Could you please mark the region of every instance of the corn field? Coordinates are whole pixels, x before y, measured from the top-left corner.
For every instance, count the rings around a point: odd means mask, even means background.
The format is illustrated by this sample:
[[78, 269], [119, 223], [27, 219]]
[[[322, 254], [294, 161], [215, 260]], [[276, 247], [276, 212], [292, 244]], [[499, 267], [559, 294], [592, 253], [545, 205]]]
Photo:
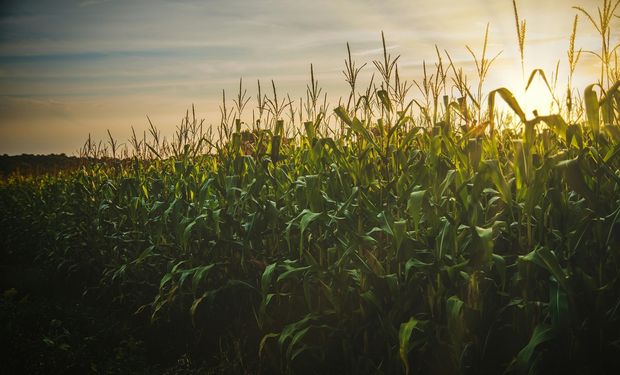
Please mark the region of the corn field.
[[[408, 82], [398, 73], [398, 57], [385, 53], [372, 66], [356, 65], [349, 48], [344, 73], [351, 94], [336, 104], [327, 103], [312, 69], [306, 96], [298, 101], [258, 82], [256, 98], [249, 96], [242, 80], [232, 102], [223, 93], [220, 123], [211, 128], [189, 111], [170, 140], [152, 124], [121, 146], [112, 136], [100, 142], [89, 139], [81, 150], [81, 168], [41, 176], [13, 175], [0, 182], [0, 234], [2, 255], [43, 265], [66, 277], [86, 295], [119, 308], [142, 323], [171, 332], [168, 339], [180, 348], [207, 359], [216, 373], [385, 373], [422, 374], [615, 373], [620, 366], [620, 70], [612, 33], [617, 2], [604, 0], [598, 19], [579, 7], [567, 55], [571, 76], [582, 52], [574, 49], [577, 20], [601, 32], [600, 75], [584, 88], [568, 86], [561, 98], [554, 96], [550, 115], [527, 114], [506, 87], [483, 92], [483, 82], [494, 59], [487, 56], [488, 27], [482, 54], [472, 53], [478, 75], [469, 80], [448, 54], [437, 49], [437, 61], [426, 66], [424, 79]], [[552, 77], [535, 68], [527, 81], [542, 80], [554, 94]], [[526, 27], [515, 12], [522, 60]], [[357, 87], [358, 74], [373, 74], [369, 86]]]

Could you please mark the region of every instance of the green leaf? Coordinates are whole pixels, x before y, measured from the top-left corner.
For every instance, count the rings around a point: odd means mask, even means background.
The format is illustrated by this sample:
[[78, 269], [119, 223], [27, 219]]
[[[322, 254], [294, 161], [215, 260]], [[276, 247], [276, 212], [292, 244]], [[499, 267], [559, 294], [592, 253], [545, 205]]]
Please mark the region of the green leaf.
[[313, 212], [307, 209], [302, 212], [301, 216], [300, 225], [300, 231], [302, 236], [304, 232], [309, 225], [314, 221], [323, 215], [323, 212]]
[[313, 326], [307, 326], [307, 327], [300, 329], [293, 334], [290, 342], [287, 348], [287, 356], [291, 362], [299, 355], [302, 351], [307, 350], [308, 346], [304, 345], [298, 350], [296, 350], [293, 354], [293, 350], [298, 342], [303, 339], [308, 332]]
[[356, 117], [352, 119], [349, 116], [345, 108], [340, 106], [333, 110], [338, 117], [354, 131], [369, 143], [376, 149], [374, 150], [380, 151], [380, 148], [370, 133], [365, 127], [363, 123]]
[[461, 316], [462, 309], [464, 305], [464, 303], [461, 299], [456, 296], [450, 296], [446, 302], [446, 306], [448, 317], [448, 324], [452, 332], [456, 329], [456, 325], [462, 321]]
[[562, 138], [567, 138], [567, 132], [568, 126], [565, 120], [559, 115], [550, 115], [546, 116], [540, 116], [536, 117], [534, 121], [541, 121], [547, 124], [548, 127], [557, 135]]
[[596, 196], [587, 184], [584, 177], [584, 173], [579, 159], [577, 156], [576, 158], [565, 160], [558, 163], [555, 167], [563, 170], [569, 187], [591, 202], [596, 201]]
[[554, 252], [545, 247], [538, 247], [526, 255], [519, 258], [521, 259], [533, 263], [547, 270], [555, 279], [565, 291], [568, 291], [567, 276], [565, 272], [562, 268]]
[[[614, 120], [615, 110], [620, 109], [618, 106], [620, 103], [620, 81], [616, 81], [603, 95], [599, 103], [603, 117], [603, 124], [607, 125], [611, 124]], [[616, 103], [613, 102], [615, 98]]]
[[314, 139], [315, 137], [315, 135], [314, 122], [310, 121], [306, 121], [308, 122], [304, 122], [304, 126], [306, 133], [307, 138], [310, 140]]
[[[620, 143], [618, 143], [612, 148], [608, 151], [603, 160], [606, 163], [613, 159], [618, 155], [620, 154]], [[619, 131], [620, 133], [620, 128]]]
[[408, 113], [411, 106], [413, 102], [410, 102], [408, 106], [402, 111], [398, 111], [398, 115], [399, 117], [395, 125], [391, 127], [387, 135], [388, 143], [394, 134], [397, 134], [398, 130], [408, 122], [413, 122], [413, 119], [409, 116], [405, 115]]
[[360, 297], [370, 305], [376, 309], [376, 311], [382, 311], [382, 305], [378, 298], [373, 290], [368, 290], [360, 294]]
[[401, 148], [406, 147], [416, 136], [420, 129], [419, 127], [415, 127], [410, 130], [407, 133], [404, 137], [400, 145]]
[[539, 345], [552, 340], [556, 337], [553, 327], [543, 325], [539, 325], [535, 327], [535, 328], [528, 343], [518, 354], [516, 360], [516, 364], [522, 371], [526, 372], [531, 366], [533, 362], [533, 356], [536, 350]]
[[489, 173], [492, 181], [496, 187], [499, 191], [502, 199], [505, 203], [510, 204], [512, 200], [512, 194], [510, 185], [503, 174], [499, 164], [499, 161], [495, 159], [491, 160], [485, 160], [483, 163], [485, 173]]
[[311, 321], [314, 320], [314, 316], [311, 314], [307, 314], [304, 318], [289, 324], [284, 327], [280, 334], [278, 338], [278, 343], [282, 348], [288, 340], [293, 338], [296, 333], [306, 328]]
[[590, 84], [584, 91], [584, 102], [586, 110], [587, 119], [590, 127], [595, 138], [598, 137], [600, 124], [599, 111], [600, 106], [599, 103], [598, 96], [594, 88], [598, 84]]
[[493, 236], [493, 227], [489, 228], [475, 227], [475, 231], [477, 239], [474, 243], [475, 246], [472, 250], [469, 261], [473, 265], [478, 265], [485, 264], [491, 261], [493, 252], [494, 245]]
[[405, 373], [408, 374], [410, 373], [410, 365], [408, 356], [411, 349], [410, 344], [412, 334], [415, 327], [417, 326], [418, 322], [415, 318], [411, 317], [408, 322], [400, 324], [399, 335], [399, 350], [400, 358], [405, 368]]
[[480, 239], [482, 239], [485, 243], [485, 248], [492, 250], [492, 242], [493, 230], [492, 228], [488, 228], [476, 227], [475, 229]]
[[567, 293], [563, 289], [559, 288], [557, 284], [552, 282], [549, 287], [550, 297], [550, 301], [549, 305], [552, 324], [556, 329], [561, 332], [565, 332], [569, 325], [568, 306], [568, 300]]
[[185, 227], [182, 235], [181, 242], [181, 246], [185, 248], [188, 246], [189, 241], [191, 237], [191, 232], [193, 227], [196, 225], [197, 221], [193, 220]]
[[475, 170], [477, 169], [481, 159], [482, 153], [482, 143], [481, 139], [477, 138], [471, 138], [468, 140], [467, 151], [467, 155], [470, 163]]
[[393, 231], [396, 244], [395, 243], [397, 251], [398, 250], [402, 244], [406, 236], [407, 230], [407, 221], [405, 220], [396, 220], [398, 221], [394, 221]]
[[292, 267], [287, 271], [279, 275], [276, 281], [279, 282], [288, 278], [295, 276], [295, 275], [303, 272], [304, 271], [308, 270], [313, 266], [307, 265], [309, 266], [300, 267], [296, 268]]
[[421, 217], [422, 215], [422, 206], [426, 192], [426, 190], [417, 190], [419, 191], [414, 191], [410, 193], [409, 198], [407, 202], [407, 212], [412, 219], [416, 232], [418, 231]]
[[526, 116], [515, 97], [514, 96], [511, 91], [505, 88], [500, 88], [490, 92], [488, 96], [489, 119], [492, 129], [494, 122], [495, 100], [495, 96], [498, 95], [502, 98], [515, 113], [523, 123], [526, 123]]
[[571, 146], [571, 144], [579, 147], [580, 149], [583, 148], [583, 136], [582, 131], [580, 126], [576, 124], [572, 124], [574, 125], [569, 125], [566, 129], [566, 139], [567, 145]]
[[425, 268], [432, 267], [433, 263], [427, 263], [423, 262], [418, 259], [414, 258], [412, 258], [407, 261], [405, 265], [405, 274], [409, 274], [409, 273], [412, 269], [421, 268]]
[[[392, 237], [394, 236], [394, 232], [392, 227], [393, 227], [391, 218], [388, 219], [388, 216], [384, 210], [377, 215], [377, 218], [380, 220], [381, 228], [380, 230]], [[378, 228], [375, 230], [379, 230]]]
[[343, 106], [340, 106], [336, 108], [335, 107], [334, 111], [339, 118], [346, 124], [350, 126], [352, 125], [352, 121], [349, 116], [347, 111], [346, 110]]
[[261, 289], [264, 296], [267, 295], [268, 292], [273, 278], [273, 274], [277, 265], [277, 263], [272, 263], [267, 266], [263, 272], [262, 276], [261, 277]]
[[153, 253], [155, 246], [152, 246], [154, 245], [148, 247], [132, 262], [138, 264], [140, 263], [147, 258]]
[[439, 188], [440, 194], [440, 196], [444, 196], [449, 187], [452, 185], [455, 180], [456, 176], [456, 170], [452, 169], [446, 173], [446, 175]]
[[192, 281], [192, 289], [195, 293], [200, 283], [203, 281], [210, 271], [210, 270], [214, 268], [215, 264], [211, 264], [206, 266], [196, 267], [196, 268], [193, 274]]
[[325, 213], [321, 212], [314, 212], [308, 209], [304, 209], [297, 217], [288, 222], [287, 228], [285, 230], [285, 237], [290, 249], [290, 233], [292, 225], [297, 221], [299, 221], [300, 234], [299, 239], [299, 257], [301, 258], [303, 254], [303, 247], [304, 239], [303, 235], [307, 227], [314, 221], [320, 217]]
[[492, 257], [494, 266], [496, 269], [500, 277], [502, 284], [502, 286], [505, 285], [506, 279], [506, 261], [504, 257], [500, 255], [496, 254], [493, 254]]
[[387, 91], [383, 90], [377, 90], [377, 95], [381, 101], [382, 104], [385, 109], [389, 114], [393, 111], [393, 107]]
[[615, 142], [620, 143], [620, 125], [615, 125], [609, 124], [604, 127], [604, 128], [612, 137]]

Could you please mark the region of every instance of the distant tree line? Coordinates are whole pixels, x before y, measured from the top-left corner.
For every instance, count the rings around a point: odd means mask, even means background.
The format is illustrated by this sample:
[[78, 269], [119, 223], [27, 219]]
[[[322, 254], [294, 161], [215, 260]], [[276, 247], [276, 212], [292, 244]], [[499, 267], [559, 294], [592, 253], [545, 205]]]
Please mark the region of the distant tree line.
[[39, 175], [43, 174], [56, 173], [62, 170], [73, 169], [77, 168], [84, 162], [81, 158], [74, 156], [68, 156], [64, 154], [37, 155], [27, 154], [9, 156], [8, 154], [0, 155], [0, 175], [4, 178], [14, 174], [29, 175]]

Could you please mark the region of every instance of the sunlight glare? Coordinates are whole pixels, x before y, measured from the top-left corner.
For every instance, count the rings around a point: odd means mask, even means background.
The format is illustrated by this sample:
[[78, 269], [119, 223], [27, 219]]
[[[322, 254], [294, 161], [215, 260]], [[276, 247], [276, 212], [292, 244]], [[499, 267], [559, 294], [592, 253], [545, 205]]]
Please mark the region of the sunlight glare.
[[530, 119], [534, 116], [533, 112], [536, 111], [540, 115], [547, 115], [551, 113], [553, 98], [544, 82], [539, 78], [534, 79], [527, 91], [525, 89], [526, 83], [520, 80], [520, 78], [516, 81], [520, 83], [513, 83], [509, 87], [528, 119]]

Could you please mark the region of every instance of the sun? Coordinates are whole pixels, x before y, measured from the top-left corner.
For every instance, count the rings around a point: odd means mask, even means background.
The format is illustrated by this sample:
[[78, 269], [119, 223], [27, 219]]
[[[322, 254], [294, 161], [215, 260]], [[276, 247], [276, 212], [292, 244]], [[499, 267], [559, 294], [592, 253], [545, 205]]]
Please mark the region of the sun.
[[[550, 89], [542, 79], [538, 77], [534, 78], [526, 91], [526, 82], [520, 77], [515, 77], [510, 80], [506, 86], [513, 94], [528, 119], [531, 119], [534, 115], [534, 111], [540, 115], [546, 115], [551, 114], [554, 101], [554, 97], [551, 93]], [[557, 97], [556, 93], [553, 94]]]

